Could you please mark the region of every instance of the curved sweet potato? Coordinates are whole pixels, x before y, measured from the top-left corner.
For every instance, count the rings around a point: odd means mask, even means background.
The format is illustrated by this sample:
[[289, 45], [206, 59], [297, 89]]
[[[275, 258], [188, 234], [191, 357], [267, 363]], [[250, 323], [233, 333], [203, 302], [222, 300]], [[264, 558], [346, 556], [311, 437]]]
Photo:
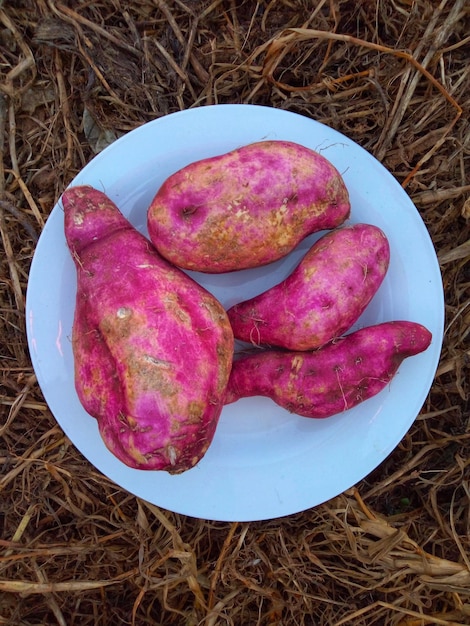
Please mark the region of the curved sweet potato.
[[431, 342], [432, 336], [428, 329], [417, 323], [406, 321], [393, 321], [370, 326], [354, 332], [311, 352], [267, 350], [244, 356], [234, 361], [227, 389], [225, 403], [229, 404], [241, 398], [259, 395], [268, 397], [288, 411], [311, 418], [325, 418], [351, 408], [380, 392], [393, 378], [403, 360], [426, 350]]
[[62, 196], [65, 218], [66, 239], [76, 265], [78, 284], [72, 339], [75, 369], [75, 384], [81, 404], [97, 420], [102, 438], [112, 453], [129, 466], [141, 469], [165, 470], [171, 473], [179, 473], [192, 467], [202, 458], [212, 441], [221, 411], [233, 355], [233, 335], [224, 309], [212, 295], [181, 271], [173, 267], [156, 252], [146, 238], [135, 230], [106, 195], [88, 186], [69, 187]]
[[319, 347], [350, 329], [363, 312], [377, 291], [385, 276], [389, 265], [390, 253], [388, 240], [382, 230], [371, 224], [357, 224], [333, 230], [322, 237], [313, 245], [290, 275], [285, 280], [259, 295], [235, 305], [227, 311], [236, 338], [259, 345], [264, 344], [294, 350], [309, 350]]
[[226, 272], [265, 265], [286, 255], [307, 235], [321, 230], [334, 228], [344, 222], [350, 214], [349, 196], [341, 175], [325, 157], [301, 145], [286, 141], [263, 141], [244, 146], [225, 154], [192, 163], [173, 174], [163, 183], [151, 203], [148, 212], [148, 230], [151, 241], [163, 256], [179, 267], [210, 273]]

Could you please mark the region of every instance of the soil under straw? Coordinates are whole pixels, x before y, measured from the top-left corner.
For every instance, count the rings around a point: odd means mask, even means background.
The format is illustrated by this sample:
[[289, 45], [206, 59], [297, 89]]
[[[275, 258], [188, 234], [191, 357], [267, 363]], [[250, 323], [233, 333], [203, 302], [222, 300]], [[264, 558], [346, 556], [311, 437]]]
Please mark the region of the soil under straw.
[[[115, 0], [19, 0], [0, 2], [0, 228], [4, 252], [0, 258], [1, 406], [0, 438], [0, 623], [15, 625], [54, 624], [73, 626], [121, 624], [252, 625], [381, 625], [470, 624], [469, 339], [470, 305], [469, 92], [469, 8], [465, 1], [383, 0], [344, 1], [270, 0], [139, 0], [130, 4]], [[296, 112], [334, 127], [370, 151], [391, 171], [413, 199], [433, 239], [441, 266], [446, 302], [446, 331], [438, 372], [419, 417], [398, 447], [380, 466], [353, 489], [316, 508], [283, 519], [252, 523], [214, 523], [170, 513], [133, 497], [99, 474], [75, 449], [52, 417], [36, 382], [26, 345], [24, 303], [29, 268], [37, 239], [61, 191], [94, 154], [122, 134], [150, 120], [181, 109], [218, 103], [257, 103]]]

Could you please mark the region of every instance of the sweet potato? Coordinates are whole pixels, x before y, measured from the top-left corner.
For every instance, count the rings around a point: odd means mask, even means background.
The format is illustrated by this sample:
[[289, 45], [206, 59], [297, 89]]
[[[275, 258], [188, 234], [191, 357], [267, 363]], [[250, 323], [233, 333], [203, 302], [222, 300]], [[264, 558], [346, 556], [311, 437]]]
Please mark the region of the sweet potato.
[[295, 351], [265, 350], [243, 356], [234, 361], [227, 389], [225, 403], [229, 404], [243, 397], [266, 396], [288, 411], [311, 418], [326, 418], [351, 408], [380, 392], [393, 378], [403, 360], [426, 350], [432, 339], [430, 331], [420, 324], [407, 321], [391, 321], [363, 328], [336, 340], [314, 351], [304, 352]]
[[343, 223], [350, 214], [349, 196], [341, 175], [324, 156], [294, 142], [270, 140], [253, 143], [222, 155], [193, 162], [170, 176], [158, 190], [148, 209], [148, 230], [151, 241], [163, 256], [179, 267], [210, 273], [226, 272], [265, 265], [286, 255], [303, 239], [311, 233], [333, 228]]
[[224, 309], [213, 296], [180, 270], [172, 266], [155, 251], [148, 240], [135, 229], [106, 195], [88, 186], [74, 186], [63, 192], [66, 240], [76, 265], [78, 283], [72, 339], [77, 394], [85, 410], [97, 420], [102, 438], [111, 452], [130, 467], [179, 473], [191, 468], [203, 457], [213, 438], [221, 411], [233, 355], [233, 335]]
[[319, 347], [350, 329], [368, 305], [385, 277], [389, 265], [390, 253], [388, 240], [382, 230], [371, 224], [357, 224], [339, 228], [324, 235], [313, 245], [290, 275], [285, 280], [259, 295], [235, 305], [227, 311], [236, 338], [257, 344], [267, 344], [292, 350], [309, 350]]

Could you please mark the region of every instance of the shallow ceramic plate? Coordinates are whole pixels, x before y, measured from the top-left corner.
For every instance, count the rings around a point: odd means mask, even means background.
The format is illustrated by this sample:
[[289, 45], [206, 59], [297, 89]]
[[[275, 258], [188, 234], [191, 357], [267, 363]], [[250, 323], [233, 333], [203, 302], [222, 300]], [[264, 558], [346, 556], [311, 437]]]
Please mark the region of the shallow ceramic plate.
[[[348, 411], [324, 420], [313, 420], [288, 413], [266, 398], [244, 399], [224, 408], [214, 441], [202, 461], [194, 468], [178, 476], [130, 469], [115, 458], [102, 443], [95, 420], [82, 409], [74, 389], [72, 349], [70, 340], [76, 292], [76, 273], [64, 239], [63, 212], [60, 203], [53, 210], [42, 233], [32, 263], [27, 295], [27, 329], [30, 352], [37, 378], [50, 409], [70, 440], [95, 467], [127, 491], [171, 511], [207, 519], [229, 521], [252, 521], [284, 516], [310, 508], [334, 497], [364, 478], [390, 454], [411, 426], [426, 399], [436, 371], [442, 343], [444, 306], [441, 276], [433, 245], [419, 214], [403, 189], [381, 164], [351, 140], [328, 127], [297, 114], [271, 108], [248, 105], [215, 105], [188, 110], [160, 118], [128, 133], [95, 157], [78, 175], [72, 184], [89, 184], [109, 194], [132, 223], [146, 234], [146, 208], [165, 177], [192, 161], [222, 153], [251, 142], [267, 139], [293, 140], [320, 152], [340, 170], [349, 189], [352, 207], [350, 222], [368, 222], [383, 228], [391, 244], [391, 263], [386, 279], [355, 328], [387, 320], [405, 319], [422, 323], [433, 333], [433, 342], [426, 352], [405, 360], [390, 385], [377, 396]], [[218, 297], [226, 307], [260, 292], [284, 279], [319, 235], [309, 237], [288, 257], [266, 267], [220, 275], [191, 274]]]

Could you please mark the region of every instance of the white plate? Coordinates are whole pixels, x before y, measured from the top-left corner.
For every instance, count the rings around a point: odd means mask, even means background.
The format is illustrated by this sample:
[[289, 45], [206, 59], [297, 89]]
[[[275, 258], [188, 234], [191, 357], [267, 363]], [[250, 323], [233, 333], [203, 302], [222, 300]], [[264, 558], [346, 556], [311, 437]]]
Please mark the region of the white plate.
[[[70, 339], [76, 292], [76, 275], [63, 233], [63, 213], [60, 203], [53, 209], [40, 238], [31, 267], [27, 296], [27, 331], [31, 358], [42, 392], [54, 416], [72, 442], [95, 467], [127, 491], [169, 510], [200, 518], [227, 521], [253, 521], [289, 515], [325, 502], [363, 479], [389, 455], [409, 429], [426, 399], [438, 364], [443, 334], [444, 304], [440, 271], [430, 236], [411, 200], [390, 173], [373, 157], [347, 137], [304, 116], [272, 108], [249, 105], [214, 105], [172, 114], [146, 124], [120, 138], [92, 160], [71, 184], [90, 184], [107, 193], [136, 227], [146, 234], [146, 207], [163, 180], [176, 170], [197, 159], [219, 154], [251, 142], [267, 139], [292, 140], [319, 151], [341, 171], [350, 193], [352, 207], [351, 222], [370, 222], [382, 228], [391, 243], [391, 263], [386, 279], [356, 327], [399, 318], [423, 323], [434, 335], [428, 351], [405, 360], [391, 384], [375, 397], [346, 412], [324, 420], [313, 420], [287, 413], [267, 398], [244, 399], [224, 408], [212, 445], [198, 466], [180, 475], [129, 469], [108, 452], [99, 435], [96, 421], [82, 409], [74, 389], [72, 352]], [[227, 307], [268, 288], [285, 278], [318, 235], [307, 238], [289, 257], [263, 268], [220, 275], [192, 274]]]

